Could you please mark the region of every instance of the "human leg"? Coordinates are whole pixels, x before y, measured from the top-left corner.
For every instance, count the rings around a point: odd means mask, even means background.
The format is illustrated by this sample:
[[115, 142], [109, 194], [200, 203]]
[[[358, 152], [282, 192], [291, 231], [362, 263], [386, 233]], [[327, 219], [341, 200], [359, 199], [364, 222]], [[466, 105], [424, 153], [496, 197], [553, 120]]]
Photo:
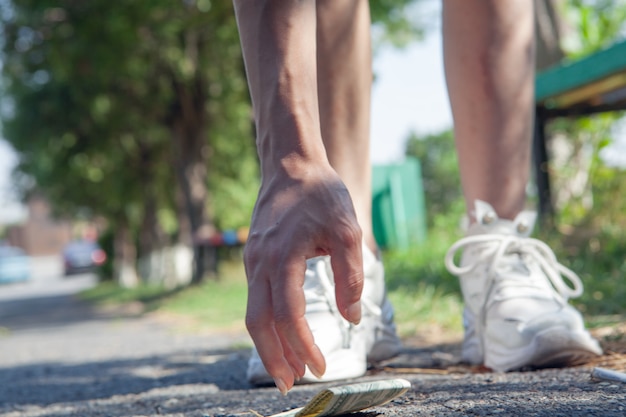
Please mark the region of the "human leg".
[[329, 161], [349, 189], [366, 244], [373, 252], [377, 251], [371, 224], [371, 173], [369, 155], [370, 123], [370, 103], [372, 76], [369, 6], [367, 0], [317, 0], [317, 51], [318, 95], [322, 136]]
[[453, 116], [462, 183], [468, 210], [472, 208], [476, 199], [489, 202], [503, 218], [512, 219], [523, 209], [525, 201], [525, 190], [529, 175], [533, 108], [534, 52], [532, 0], [516, 0], [503, 2], [496, 0], [445, 0], [443, 4], [443, 23], [445, 70]]
[[322, 137], [329, 161], [349, 189], [366, 246], [363, 253], [364, 283], [362, 300], [364, 304], [363, 329], [355, 329], [365, 333], [367, 358], [375, 361], [385, 359], [396, 354], [400, 347], [393, 322], [393, 310], [385, 295], [384, 271], [382, 263], [375, 255], [378, 251], [372, 228], [372, 211], [370, 145], [370, 107], [373, 76], [372, 67], [369, 2], [365, 0], [317, 0], [317, 49], [318, 97]]
[[[582, 294], [582, 285], [575, 273], [558, 263], [553, 253], [544, 243], [529, 237], [536, 216], [523, 210], [530, 163], [534, 76], [534, 53], [532, 0], [519, 0], [504, 2], [496, 0], [445, 0], [444, 5], [444, 39], [446, 72], [455, 125], [455, 133], [463, 188], [471, 224], [466, 237], [453, 245], [446, 257], [446, 265], [451, 272], [459, 276], [466, 306], [464, 313], [465, 337], [463, 349], [463, 359], [473, 363], [482, 363], [500, 372], [527, 366], [539, 367], [571, 364], [602, 353], [600, 347], [585, 329], [581, 314], [567, 303], [568, 299]], [[463, 251], [460, 266], [453, 263], [456, 251]]]

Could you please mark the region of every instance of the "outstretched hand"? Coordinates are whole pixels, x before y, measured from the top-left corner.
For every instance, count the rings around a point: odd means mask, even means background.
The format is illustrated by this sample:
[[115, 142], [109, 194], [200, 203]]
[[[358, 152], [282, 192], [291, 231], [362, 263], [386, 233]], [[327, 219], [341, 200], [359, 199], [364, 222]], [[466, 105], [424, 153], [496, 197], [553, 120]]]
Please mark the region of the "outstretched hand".
[[246, 325], [265, 367], [282, 393], [286, 393], [305, 372], [305, 365], [316, 376], [321, 377], [325, 370], [324, 358], [314, 339], [305, 317], [306, 305], [303, 288], [307, 258], [330, 254], [335, 283], [337, 306], [342, 315], [351, 323], [359, 323], [361, 315], [360, 298], [363, 282], [361, 232], [348, 190], [329, 164], [321, 167], [307, 165], [297, 170], [298, 175], [288, 174], [284, 171], [264, 179], [253, 215], [250, 233], [244, 254], [248, 286]]

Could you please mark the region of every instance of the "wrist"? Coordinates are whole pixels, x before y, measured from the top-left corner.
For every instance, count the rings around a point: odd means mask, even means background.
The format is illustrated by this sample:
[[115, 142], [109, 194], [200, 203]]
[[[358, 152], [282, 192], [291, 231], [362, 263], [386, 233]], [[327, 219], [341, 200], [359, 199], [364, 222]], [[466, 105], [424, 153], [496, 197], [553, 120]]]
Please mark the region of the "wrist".
[[257, 125], [257, 148], [259, 156], [262, 177], [266, 178], [275, 174], [286, 175], [296, 178], [304, 174], [311, 168], [329, 164], [322, 139], [317, 112], [312, 115], [308, 112], [292, 105], [283, 107], [283, 110], [277, 109], [281, 106], [270, 106], [275, 110], [267, 118], [258, 120]]
[[317, 173], [332, 169], [322, 147], [322, 152], [317, 152], [313, 150], [293, 149], [283, 149], [279, 145], [278, 147], [282, 149], [275, 149], [267, 153], [260, 157], [261, 178], [263, 183], [267, 183], [279, 180], [285, 180], [304, 181]]

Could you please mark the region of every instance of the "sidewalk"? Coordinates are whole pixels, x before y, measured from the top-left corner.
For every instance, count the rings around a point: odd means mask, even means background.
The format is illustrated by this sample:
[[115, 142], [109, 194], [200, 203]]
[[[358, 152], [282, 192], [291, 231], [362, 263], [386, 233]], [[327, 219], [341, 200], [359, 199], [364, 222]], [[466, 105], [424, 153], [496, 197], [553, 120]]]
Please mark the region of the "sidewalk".
[[[131, 311], [104, 312], [77, 300], [70, 294], [54, 294], [49, 296], [23, 297], [18, 301], [0, 297], [0, 395], [0, 417], [115, 416], [242, 416], [269, 415], [304, 405], [322, 386], [298, 386], [284, 398], [275, 388], [253, 388], [245, 382], [246, 363], [249, 353], [249, 338], [244, 334], [191, 334], [178, 332], [173, 325], [152, 315], [140, 316]], [[497, 374], [454, 365], [459, 351], [458, 343], [436, 346], [417, 346], [410, 341], [405, 353], [362, 379], [403, 378], [412, 381], [412, 390], [390, 404], [355, 415], [362, 417], [385, 416], [449, 415], [578, 416], [626, 416], [626, 384], [593, 381], [590, 377], [590, 367]]]

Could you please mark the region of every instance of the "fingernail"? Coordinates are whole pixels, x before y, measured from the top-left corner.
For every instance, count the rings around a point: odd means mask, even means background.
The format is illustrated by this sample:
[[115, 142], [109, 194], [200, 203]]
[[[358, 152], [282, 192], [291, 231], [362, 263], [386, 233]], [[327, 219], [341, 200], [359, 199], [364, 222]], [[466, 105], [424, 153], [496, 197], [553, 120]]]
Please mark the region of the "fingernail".
[[274, 381], [276, 386], [279, 390], [283, 396], [286, 396], [288, 392], [288, 389], [286, 384], [282, 378], [278, 377], [274, 377]]
[[357, 302], [349, 306], [346, 310], [348, 320], [352, 323], [356, 325], [360, 323], [361, 317], [361, 304], [358, 300]]
[[301, 376], [297, 370], [293, 367], [292, 368], [292, 373], [293, 371], [295, 381], [297, 382], [301, 380]]
[[321, 371], [312, 364], [307, 364], [308, 367], [311, 372], [316, 378], [321, 379], [324, 373], [325, 372]]

